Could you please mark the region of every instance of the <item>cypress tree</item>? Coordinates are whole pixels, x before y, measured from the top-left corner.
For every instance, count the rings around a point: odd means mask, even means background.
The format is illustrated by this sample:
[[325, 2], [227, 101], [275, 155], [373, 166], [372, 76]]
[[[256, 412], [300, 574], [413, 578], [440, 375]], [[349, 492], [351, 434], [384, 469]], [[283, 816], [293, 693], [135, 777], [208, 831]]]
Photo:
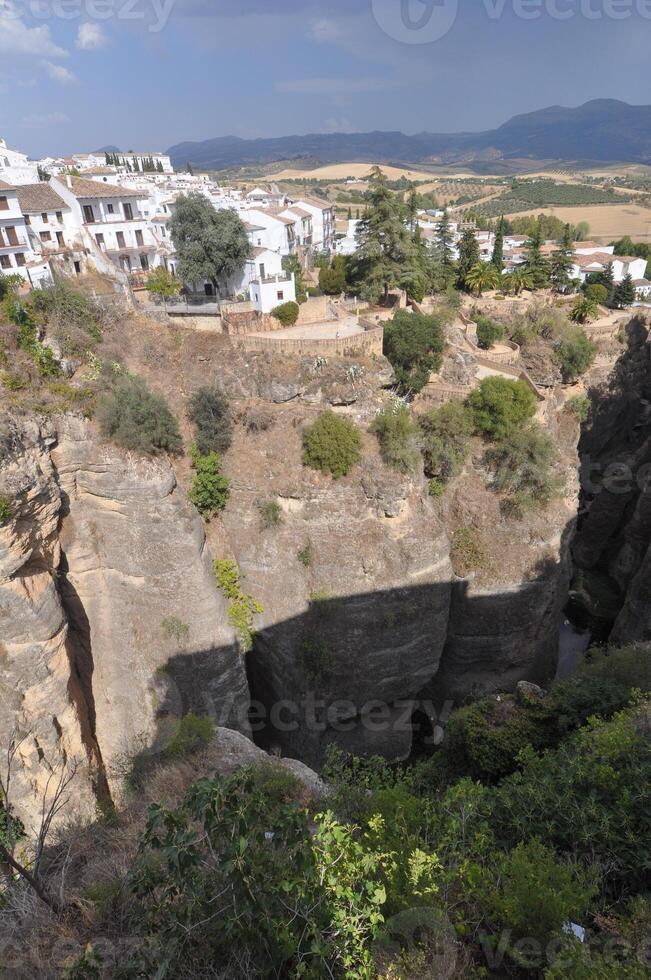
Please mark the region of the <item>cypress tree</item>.
[[495, 266], [501, 274], [504, 268], [504, 219], [502, 215], [499, 221], [494, 244], [491, 261], [494, 266]]

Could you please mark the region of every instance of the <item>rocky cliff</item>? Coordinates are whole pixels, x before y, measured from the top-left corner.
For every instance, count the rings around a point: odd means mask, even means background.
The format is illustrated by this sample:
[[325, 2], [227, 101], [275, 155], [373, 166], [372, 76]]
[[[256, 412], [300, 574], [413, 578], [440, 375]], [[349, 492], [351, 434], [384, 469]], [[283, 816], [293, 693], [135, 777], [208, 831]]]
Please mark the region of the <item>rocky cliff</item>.
[[[205, 527], [187, 498], [188, 462], [141, 458], [101, 442], [94, 424], [70, 416], [11, 424], [0, 472], [0, 491], [13, 501], [14, 517], [0, 526], [0, 729], [3, 746], [16, 726], [22, 738], [17, 798], [23, 813], [31, 817], [49, 771], [62, 757], [83, 759], [88, 774], [78, 795], [80, 809], [90, 810], [97, 797], [117, 796], [127, 756], [163, 745], [170, 720], [190, 711], [211, 715], [218, 724], [248, 733], [249, 698], [255, 700], [251, 720], [261, 743], [316, 765], [331, 740], [358, 751], [403, 758], [410, 752], [413, 713], [433, 714], [432, 705], [515, 684], [547, 670], [556, 653], [558, 614], [565, 600], [569, 568], [567, 545], [575, 512], [576, 431], [554, 411], [548, 425], [558, 429], [568, 490], [565, 499], [523, 520], [505, 519], [482, 464], [482, 447], [442, 500], [429, 497], [423, 475], [401, 476], [382, 462], [375, 437], [364, 434], [363, 464], [338, 482], [302, 466], [301, 431], [326, 405], [353, 418], [366, 431], [392, 377], [386, 361], [320, 363], [247, 354], [200, 336], [193, 352], [189, 340], [161, 337], [159, 328], [141, 326], [128, 340], [130, 363], [166, 392], [183, 422], [186, 394], [199, 384], [219, 380], [230, 396], [236, 420], [233, 444], [223, 463], [233, 489], [223, 517]], [[212, 571], [212, 558], [236, 559], [244, 590], [262, 605], [253, 652], [243, 657]], [[481, 545], [482, 560], [475, 572], [462, 572], [455, 561], [454, 536], [459, 527], [472, 529]], [[281, 521], [265, 527], [262, 508], [271, 501], [280, 504]]]

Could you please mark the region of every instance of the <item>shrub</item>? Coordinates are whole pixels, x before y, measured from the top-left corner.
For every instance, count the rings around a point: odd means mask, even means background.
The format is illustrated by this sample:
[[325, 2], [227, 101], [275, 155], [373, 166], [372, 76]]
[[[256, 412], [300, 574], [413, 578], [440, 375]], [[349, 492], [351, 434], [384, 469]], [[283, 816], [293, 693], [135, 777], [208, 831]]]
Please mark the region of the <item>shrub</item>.
[[289, 301], [276, 307], [271, 311], [271, 315], [275, 317], [286, 327], [294, 325], [298, 318], [300, 310], [297, 302]]
[[478, 534], [474, 528], [465, 525], [453, 533], [450, 557], [455, 573], [462, 578], [472, 572], [482, 569], [487, 564], [487, 557], [480, 541]]
[[305, 429], [303, 437], [303, 461], [305, 465], [331, 475], [336, 479], [346, 475], [360, 459], [361, 437], [357, 427], [349, 420], [341, 417], [330, 411], [322, 413], [314, 423]]
[[236, 629], [245, 653], [252, 649], [254, 636], [253, 617], [264, 612], [263, 606], [252, 597], [244, 592], [241, 585], [239, 569], [236, 562], [231, 559], [219, 559], [214, 562], [214, 571], [217, 583], [226, 598], [231, 600], [228, 610], [228, 622]]
[[591, 283], [586, 285], [584, 289], [585, 295], [588, 299], [599, 305], [605, 305], [608, 299], [609, 293], [608, 288], [604, 285], [600, 283]]
[[553, 470], [558, 461], [558, 453], [553, 439], [538, 424], [531, 424], [522, 428], [512, 430], [498, 442], [496, 446], [487, 451], [486, 460], [495, 472], [494, 486], [497, 491], [506, 494], [519, 511], [545, 505], [561, 493], [564, 483], [561, 477]]
[[222, 390], [216, 385], [199, 387], [190, 398], [189, 407], [189, 417], [195, 428], [195, 442], [199, 451], [203, 455], [207, 455], [213, 452], [222, 453], [227, 451], [231, 443], [233, 425], [228, 400]]
[[55, 285], [35, 290], [29, 296], [29, 306], [41, 322], [48, 324], [64, 356], [81, 356], [94, 347], [101, 339], [104, 314], [101, 308], [83, 293], [64, 280], [58, 280]]
[[593, 299], [586, 295], [578, 298], [570, 310], [568, 316], [573, 323], [582, 324], [588, 320], [595, 317], [598, 311], [597, 304]]
[[436, 477], [442, 484], [455, 477], [463, 466], [470, 450], [470, 441], [473, 431], [473, 418], [467, 408], [459, 401], [451, 401], [436, 409], [432, 409], [419, 418], [421, 432], [421, 444], [427, 476]]
[[420, 456], [418, 440], [420, 430], [417, 424], [413, 419], [409, 407], [402, 403], [396, 401], [378, 413], [371, 426], [371, 431], [375, 433], [380, 444], [382, 457], [385, 462], [395, 469], [403, 473], [407, 473], [416, 469], [420, 461]]
[[445, 491], [445, 483], [437, 478], [431, 478], [428, 483], [428, 489], [429, 495], [435, 498], [438, 498], [444, 495]]
[[503, 326], [487, 317], [480, 316], [476, 318], [477, 328], [477, 343], [480, 348], [488, 350], [496, 343], [502, 340], [504, 336], [504, 330]]
[[209, 744], [214, 734], [214, 726], [210, 718], [190, 713], [181, 719], [174, 734], [167, 743], [164, 754], [171, 759], [177, 759], [184, 758]]
[[497, 376], [490, 376], [482, 380], [479, 387], [470, 394], [467, 404], [472, 413], [476, 430], [483, 435], [494, 438], [500, 438], [508, 434], [535, 414], [536, 406], [535, 395], [526, 383], [520, 380], [510, 380]]
[[182, 645], [186, 643], [189, 637], [189, 626], [178, 618], [179, 617], [171, 616], [163, 619], [161, 623], [161, 630], [165, 639], [175, 639], [178, 643]]
[[164, 299], [168, 299], [179, 294], [182, 283], [161, 266], [151, 271], [147, 277], [145, 284], [145, 289], [152, 294]]
[[297, 558], [302, 565], [307, 568], [311, 566], [313, 562], [312, 548], [309, 541], [303, 548], [298, 551]]
[[263, 529], [270, 529], [280, 526], [283, 522], [283, 512], [280, 504], [276, 501], [267, 501], [258, 503], [258, 508]]
[[384, 353], [392, 365], [401, 393], [407, 395], [418, 394], [427, 383], [431, 374], [437, 372], [441, 367], [444, 345], [443, 316], [417, 314], [400, 309], [385, 327], [384, 338]]
[[583, 330], [576, 329], [569, 332], [558, 344], [556, 350], [556, 355], [562, 371], [563, 379], [567, 384], [573, 382], [593, 364], [596, 356], [596, 349]]
[[319, 285], [321, 292], [330, 295], [338, 295], [344, 292], [346, 288], [346, 262], [344, 256], [336, 256], [332, 261], [330, 267], [322, 266], [319, 271]]
[[214, 452], [205, 456], [200, 453], [197, 446], [193, 445], [191, 449], [191, 458], [193, 467], [196, 472], [193, 478], [189, 496], [191, 500], [203, 516], [208, 519], [224, 509], [228, 500], [230, 491], [230, 482], [221, 472], [221, 459], [218, 453]]
[[177, 422], [163, 396], [151, 392], [143, 378], [135, 376], [128, 376], [118, 381], [114, 388], [99, 399], [97, 416], [103, 435], [126, 449], [150, 453], [165, 451], [173, 453], [180, 451], [182, 444]]
[[567, 411], [577, 416], [577, 417], [581, 423], [585, 422], [589, 415], [591, 404], [590, 399], [586, 396], [577, 395], [569, 399], [566, 403], [565, 407]]
[[10, 499], [5, 495], [0, 494], [0, 525], [9, 521], [13, 515], [13, 508]]

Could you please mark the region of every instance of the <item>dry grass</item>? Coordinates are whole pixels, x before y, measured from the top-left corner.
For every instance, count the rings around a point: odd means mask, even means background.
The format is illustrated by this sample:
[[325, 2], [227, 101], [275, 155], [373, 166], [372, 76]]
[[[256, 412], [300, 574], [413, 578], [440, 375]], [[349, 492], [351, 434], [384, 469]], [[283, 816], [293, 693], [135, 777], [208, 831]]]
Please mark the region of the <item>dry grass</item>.
[[[590, 228], [590, 238], [605, 243], [628, 235], [636, 241], [651, 242], [651, 209], [632, 203], [627, 204], [614, 204], [573, 207], [542, 208], [525, 214], [543, 213], [555, 216], [565, 223], [569, 222], [575, 224], [581, 221], [588, 221]], [[523, 215], [509, 215], [510, 219]]]

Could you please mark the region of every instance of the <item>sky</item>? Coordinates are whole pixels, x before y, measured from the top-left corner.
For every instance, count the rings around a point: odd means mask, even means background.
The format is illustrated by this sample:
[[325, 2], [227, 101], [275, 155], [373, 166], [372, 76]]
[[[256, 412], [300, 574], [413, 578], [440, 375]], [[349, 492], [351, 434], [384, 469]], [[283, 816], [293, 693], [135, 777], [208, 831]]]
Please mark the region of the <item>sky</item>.
[[35, 158], [93, 150], [106, 145], [145, 151], [164, 150], [177, 142], [229, 135], [252, 138], [314, 132], [398, 130], [408, 133], [477, 131], [493, 128], [516, 114], [555, 104], [575, 106], [594, 98], [616, 98], [636, 104], [649, 103], [651, 0], [0, 0], [0, 137]]

